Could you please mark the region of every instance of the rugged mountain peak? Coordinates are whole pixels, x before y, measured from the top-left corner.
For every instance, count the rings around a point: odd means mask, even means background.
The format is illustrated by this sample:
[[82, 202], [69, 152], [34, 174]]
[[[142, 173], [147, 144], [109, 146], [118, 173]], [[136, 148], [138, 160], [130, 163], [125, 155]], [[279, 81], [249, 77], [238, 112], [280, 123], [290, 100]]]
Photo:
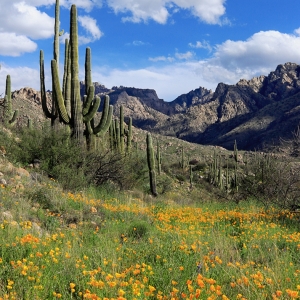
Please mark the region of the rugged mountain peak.
[[295, 63], [286, 63], [277, 66], [276, 70], [270, 73], [267, 78], [264, 85], [263, 92], [262, 90], [263, 95], [273, 100], [278, 101], [283, 98], [289, 97], [293, 95], [299, 91], [300, 85], [300, 77], [299, 79], [300, 66]]
[[258, 77], [255, 77], [249, 80], [242, 79], [237, 83], [237, 87], [238, 86], [242, 88], [243, 87], [250, 87], [254, 92], [258, 93], [263, 87], [265, 83], [265, 81], [267, 77], [263, 75], [262, 75]]
[[[110, 89], [109, 89], [104, 85], [98, 82], [93, 82], [93, 84], [95, 88], [95, 92], [96, 96], [98, 94], [102, 95], [100, 94], [105, 94], [111, 91]], [[84, 81], [80, 81], [80, 91], [82, 97], [85, 93], [85, 83]]]
[[186, 112], [186, 110], [192, 106], [198, 105], [206, 103], [212, 99], [213, 95], [213, 91], [207, 89], [203, 87], [199, 87], [198, 89], [193, 90], [186, 94], [183, 94], [176, 98], [174, 101], [170, 102], [170, 106], [174, 107], [173, 108], [172, 113]]

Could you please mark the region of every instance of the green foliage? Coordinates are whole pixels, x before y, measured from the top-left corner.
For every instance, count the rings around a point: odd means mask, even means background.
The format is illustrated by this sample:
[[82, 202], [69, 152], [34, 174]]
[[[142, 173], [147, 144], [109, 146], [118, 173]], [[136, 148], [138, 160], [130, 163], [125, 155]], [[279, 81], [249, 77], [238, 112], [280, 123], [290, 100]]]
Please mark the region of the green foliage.
[[262, 154], [260, 155], [256, 155], [255, 157], [248, 166], [248, 175], [240, 178], [241, 194], [253, 197], [260, 201], [267, 207], [276, 206], [282, 209], [287, 209], [294, 210], [300, 207], [300, 168], [298, 163], [294, 163], [290, 159], [279, 155], [267, 154]]
[[161, 174], [161, 175], [157, 177], [157, 190], [158, 194], [162, 195], [167, 193], [171, 191], [172, 191], [173, 181], [167, 174]]
[[137, 239], [145, 238], [147, 235], [149, 231], [149, 224], [141, 220], [140, 221], [136, 221], [131, 224], [127, 230], [126, 235], [127, 236], [130, 238]]

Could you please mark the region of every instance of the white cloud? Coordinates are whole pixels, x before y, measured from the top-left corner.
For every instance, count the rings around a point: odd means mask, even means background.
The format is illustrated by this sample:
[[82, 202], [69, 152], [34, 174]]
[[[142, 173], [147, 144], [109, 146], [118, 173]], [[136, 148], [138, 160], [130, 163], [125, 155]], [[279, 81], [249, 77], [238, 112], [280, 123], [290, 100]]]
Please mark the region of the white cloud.
[[225, 14], [225, 8], [224, 6], [225, 0], [174, 0], [173, 2], [181, 8], [186, 9], [190, 9], [193, 14], [194, 15], [199, 18], [203, 21], [209, 24], [216, 24], [220, 23], [220, 17]]
[[149, 61], [156, 62], [162, 61], [164, 62], [168, 61], [169, 62], [173, 62], [175, 59], [173, 57], [167, 56], [169, 57], [163, 56], [159, 56], [157, 57], [153, 57], [153, 58], [151, 57], [150, 56]]
[[88, 37], [81, 37], [78, 39], [82, 42], [85, 41], [92, 42], [96, 40], [99, 40], [103, 34], [97, 25], [97, 21], [89, 16], [78, 16], [78, 20], [81, 26], [87, 31], [88, 35]]
[[197, 41], [194, 45], [193, 43], [189, 43], [189, 46], [192, 48], [199, 48], [197, 49], [201, 48], [209, 50], [210, 53], [212, 50], [212, 48], [209, 42], [205, 40], [201, 41], [203, 42]]
[[113, 9], [115, 13], [130, 13], [132, 16], [123, 17], [123, 21], [139, 22], [143, 21], [146, 22], [150, 19], [162, 24], [166, 23], [170, 13], [176, 13], [180, 9], [190, 10], [192, 14], [208, 24], [221, 24], [220, 17], [225, 14], [225, 8], [224, 6], [225, 0], [173, 0], [172, 2], [176, 7], [174, 9], [174, 5], [170, 5], [170, 1], [164, 0], [107, 0], [108, 5]]
[[6, 32], [15, 33], [18, 35], [24, 35], [30, 38], [35, 39], [46, 38], [50, 37], [53, 33], [53, 29], [54, 19], [50, 17], [46, 14], [40, 11], [36, 7], [26, 4], [28, 3], [18, 1], [18, 2], [13, 1], [6, 5], [1, 5], [0, 16], [1, 21], [0, 32]]
[[132, 45], [133, 44], [135, 46], [141, 46], [149, 44], [142, 41], [133, 41]]
[[[55, 0], [1, 0], [0, 18], [1, 22], [0, 29], [0, 33], [8, 38], [7, 42], [0, 45], [0, 54], [5, 55], [16, 56], [26, 52], [33, 52], [37, 46], [33, 40], [44, 39], [52, 37], [54, 32], [54, 18], [41, 11], [39, 8], [43, 6], [53, 6], [53, 14], [54, 12], [54, 8]], [[97, 25], [95, 20], [87, 16], [79, 17], [81, 24], [87, 31], [90, 35], [87, 37], [81, 37], [81, 42], [86, 43], [94, 41], [100, 38], [102, 34]], [[60, 5], [69, 8], [72, 4], [76, 4], [78, 8], [81, 8], [87, 11], [91, 11], [95, 7], [101, 7], [103, 1], [99, 0], [60, 0]]]
[[155, 89], [159, 97], [167, 101], [171, 101], [180, 95], [202, 86], [209, 88], [215, 88], [214, 84], [208, 82], [197, 76], [195, 72], [198, 65], [194, 63], [177, 63], [161, 67], [151, 67], [143, 69], [131, 70], [125, 70], [105, 68], [93, 68], [93, 80], [100, 82], [108, 87], [117, 86], [121, 85], [130, 87]]
[[186, 60], [191, 59], [194, 55], [194, 53], [190, 51], [188, 51], [184, 53], [180, 53], [176, 52], [175, 55], [176, 58], [182, 60]]
[[228, 69], [233, 70], [240, 68], [248, 68], [255, 69], [263, 67], [273, 67], [278, 64], [290, 61], [300, 62], [300, 37], [294, 35], [282, 33], [275, 31], [262, 31], [257, 33], [256, 33], [245, 41], [235, 41], [227, 40], [222, 44], [217, 46], [214, 56], [211, 60], [211, 63], [223, 66]]
[[198, 68], [197, 73], [208, 81], [213, 82], [223, 82], [232, 84], [237, 82], [240, 78], [248, 79], [261, 75], [267, 75], [276, 68], [278, 64], [282, 64], [288, 62], [294, 62], [300, 64], [300, 37], [292, 34], [287, 34], [276, 31], [261, 31], [253, 35], [245, 41], [236, 41], [228, 40], [221, 44], [216, 46], [215, 52], [211, 58], [200, 63]]
[[[102, 0], [61, 0], [60, 3], [60, 5], [68, 8], [73, 4], [74, 4], [79, 8], [81, 8], [85, 10], [86, 12], [90, 12], [95, 7], [101, 7], [102, 5]], [[48, 0], [43, 0], [46, 1]]]
[[23, 35], [17, 35], [14, 33], [1, 33], [0, 31], [0, 40], [2, 41], [0, 44], [0, 55], [7, 56], [19, 56], [25, 52], [32, 52], [36, 50], [37, 48], [37, 44], [32, 41], [25, 36]]
[[69, 32], [64, 32], [64, 34], [63, 35], [59, 37], [60, 41], [60, 43], [65, 44], [65, 40], [68, 39], [69, 41], [70, 36]]
[[[14, 91], [24, 87], [31, 87], [37, 89], [35, 90], [39, 90], [39, 80], [37, 80], [39, 77], [39, 70], [34, 69], [27, 67], [19, 67], [13, 68], [8, 66], [3, 63], [1, 63], [0, 78], [0, 96], [1, 98], [1, 94], [5, 92], [5, 88], [6, 76], [9, 74], [11, 77], [12, 91]], [[47, 74], [46, 73], [46, 78], [48, 78]]]

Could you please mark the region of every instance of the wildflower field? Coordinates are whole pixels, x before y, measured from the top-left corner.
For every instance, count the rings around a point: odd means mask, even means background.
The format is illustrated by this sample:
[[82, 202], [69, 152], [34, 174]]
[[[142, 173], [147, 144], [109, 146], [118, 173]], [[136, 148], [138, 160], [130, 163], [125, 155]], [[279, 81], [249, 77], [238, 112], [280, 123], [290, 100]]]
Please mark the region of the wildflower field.
[[[266, 211], [253, 204], [245, 203], [239, 206], [232, 203], [199, 203], [189, 206], [167, 201], [150, 200], [146, 202], [132, 197], [104, 199], [82, 193], [76, 194], [56, 192], [56, 209], [46, 209], [35, 203], [33, 196], [30, 203], [25, 203], [20, 195], [11, 196], [10, 191], [2, 186], [0, 190], [0, 208], [8, 208], [16, 214], [13, 220], [3, 220], [0, 225], [0, 299], [129, 299], [296, 299], [300, 298], [300, 244], [299, 215], [274, 210]], [[22, 212], [27, 206], [33, 212], [25, 220]], [[39, 222], [33, 220], [37, 215]]]

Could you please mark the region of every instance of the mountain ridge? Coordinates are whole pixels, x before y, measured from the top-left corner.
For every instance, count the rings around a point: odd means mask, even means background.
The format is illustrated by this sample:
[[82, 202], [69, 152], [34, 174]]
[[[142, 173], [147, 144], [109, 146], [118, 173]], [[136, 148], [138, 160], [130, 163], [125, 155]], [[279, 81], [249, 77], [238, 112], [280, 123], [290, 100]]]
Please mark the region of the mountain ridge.
[[[300, 66], [295, 63], [286, 63], [277, 66], [275, 70], [266, 75], [255, 77], [249, 80], [241, 79], [235, 84], [219, 83], [214, 92], [203, 87], [200, 87], [179, 96], [171, 102], [167, 102], [159, 98], [154, 89], [142, 89], [131, 87], [115, 86], [110, 89], [99, 83], [94, 83], [96, 93], [100, 96], [109, 95], [114, 108], [114, 115], [118, 116], [121, 104], [124, 109], [125, 121], [131, 116], [134, 126], [152, 132], [175, 137], [200, 144], [208, 144], [220, 146], [231, 149], [236, 139], [240, 148], [246, 150], [262, 149], [278, 145], [282, 137], [289, 138], [300, 122]], [[20, 109], [22, 119], [38, 117], [39, 122], [43, 121], [42, 112], [31, 114], [35, 110], [41, 110], [40, 94], [32, 89], [26, 88], [13, 92], [13, 101], [14, 109]], [[84, 82], [80, 82], [82, 96], [85, 90]], [[51, 99], [51, 92], [47, 92], [48, 98]]]

